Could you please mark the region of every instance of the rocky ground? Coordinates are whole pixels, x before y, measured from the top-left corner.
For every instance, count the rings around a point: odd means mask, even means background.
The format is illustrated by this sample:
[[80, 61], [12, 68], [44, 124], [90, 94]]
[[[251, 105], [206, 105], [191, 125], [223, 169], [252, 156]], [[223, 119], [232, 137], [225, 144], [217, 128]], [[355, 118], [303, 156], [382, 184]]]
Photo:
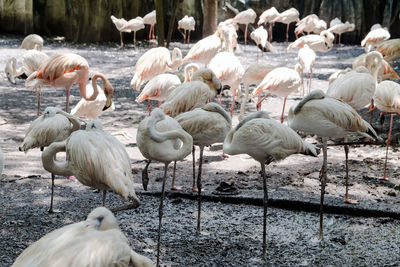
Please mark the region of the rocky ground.
[[[356, 207], [343, 204], [345, 177], [344, 153], [342, 146], [330, 146], [328, 152], [328, 163], [327, 210], [336, 213], [325, 215], [325, 240], [319, 243], [317, 236], [319, 216], [314, 212], [305, 212], [317, 210], [319, 190], [319, 170], [323, 157], [315, 158], [294, 155], [278, 163], [272, 163], [268, 168], [268, 184], [272, 207], [268, 213], [268, 247], [266, 260], [261, 260], [262, 228], [262, 183], [257, 162], [246, 155], [231, 156], [226, 159], [221, 157], [221, 145], [217, 144], [205, 149], [205, 162], [203, 166], [203, 177], [205, 201], [202, 210], [202, 231], [200, 235], [195, 235], [197, 204], [191, 191], [191, 156], [178, 163], [176, 184], [183, 187], [182, 193], [169, 192], [169, 196], [165, 201], [162, 242], [162, 263], [167, 266], [394, 266], [400, 265], [399, 199], [398, 156], [395, 146], [389, 150], [388, 171], [390, 181], [382, 181], [375, 179], [382, 175], [386, 148], [381, 145], [355, 145], [350, 148], [350, 197], [361, 201]], [[39, 149], [32, 150], [25, 154], [17, 150], [31, 121], [36, 118], [36, 96], [30, 89], [24, 89], [24, 80], [17, 80], [17, 85], [10, 85], [3, 72], [0, 81], [0, 147], [6, 155], [6, 165], [0, 180], [0, 205], [1, 245], [0, 266], [9, 266], [28, 245], [50, 231], [70, 223], [84, 219], [91, 210], [101, 204], [101, 194], [89, 188], [61, 177], [57, 177], [54, 204], [59, 213], [47, 214], [50, 197], [50, 175], [42, 168]], [[147, 104], [138, 104], [134, 100], [138, 93], [129, 88], [134, 65], [141, 54], [148, 48], [144, 45], [119, 50], [117, 44], [71, 44], [60, 40], [46, 39], [44, 50], [50, 56], [71, 51], [83, 56], [88, 60], [92, 73], [99, 71], [105, 73], [115, 88], [115, 111], [104, 113], [101, 118], [105, 130], [114, 134], [126, 147], [132, 163], [132, 169], [141, 206], [137, 209], [116, 214], [122, 230], [127, 236], [134, 250], [149, 257], [155, 262], [158, 218], [159, 193], [164, 164], [156, 163], [150, 165], [149, 174], [150, 179], [149, 192], [144, 192], [141, 185], [141, 171], [146, 164], [136, 145], [136, 132], [139, 122], [147, 115]], [[364, 51], [356, 46], [340, 46], [325, 54], [319, 54], [315, 64], [312, 88], [326, 90], [328, 86], [327, 78], [336, 70], [351, 66], [352, 59]], [[286, 44], [274, 43], [278, 52], [261, 55], [254, 45], [242, 46], [238, 56], [244, 67], [259, 60], [278, 66], [293, 67], [296, 62], [297, 51], [285, 52]], [[20, 64], [24, 51], [18, 49], [22, 36], [0, 36], [0, 69], [3, 70], [7, 59], [14, 55]], [[47, 106], [65, 107], [65, 89], [42, 88], [42, 110]], [[227, 198], [217, 198], [215, 190], [222, 181], [236, 184], [239, 194]], [[283, 99], [272, 97], [264, 102], [263, 109], [269, 111], [274, 119], [279, 119]], [[107, 196], [107, 207], [113, 207], [123, 204], [119, 196], [111, 192]], [[387, 131], [388, 118], [381, 127], [375, 114], [374, 123], [385, 139]], [[300, 99], [299, 94], [288, 97], [286, 111]], [[79, 92], [74, 85], [71, 107], [79, 101]], [[189, 47], [175, 41], [171, 46], [181, 48], [185, 56]], [[224, 96], [222, 104], [228, 110], [230, 103], [230, 96]], [[255, 103], [248, 103], [246, 114], [255, 111]], [[318, 140], [308, 135], [307, 141], [318, 144]], [[233, 119], [233, 125], [237, 124], [238, 106]], [[399, 129], [397, 121], [395, 132]], [[169, 174], [173, 171], [170, 165]]]

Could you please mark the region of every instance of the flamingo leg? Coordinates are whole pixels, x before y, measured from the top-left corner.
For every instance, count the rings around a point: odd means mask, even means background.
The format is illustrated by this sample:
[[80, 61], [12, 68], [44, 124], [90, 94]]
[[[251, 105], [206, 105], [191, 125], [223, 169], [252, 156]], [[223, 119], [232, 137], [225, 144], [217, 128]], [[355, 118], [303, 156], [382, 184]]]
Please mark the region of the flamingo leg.
[[312, 66], [310, 69], [309, 85], [308, 89], [308, 93], [310, 93], [311, 89], [312, 76], [313, 72], [312, 71]]
[[304, 96], [304, 90], [305, 92], [304, 87], [304, 73], [302, 68], [301, 70], [301, 82], [302, 92], [302, 96]]
[[269, 23], [269, 37], [268, 35], [269, 39], [269, 42], [272, 42], [272, 31], [273, 23]]
[[339, 47], [341, 44], [341, 34], [339, 32], [338, 36], [339, 34]]
[[142, 184], [145, 191], [147, 191], [148, 181], [149, 183], [148, 172], [148, 166], [150, 165], [151, 161], [152, 160], [148, 160], [146, 165], [144, 169], [142, 171]]
[[328, 138], [324, 137], [322, 138], [323, 144], [323, 163], [320, 175], [321, 181], [321, 188], [320, 207], [320, 219], [319, 238], [321, 240], [323, 240], [323, 207], [325, 190], [327, 174], [327, 139]]
[[237, 90], [235, 89], [233, 92], [232, 104], [231, 105], [230, 112], [231, 118], [233, 117], [234, 107], [235, 103], [236, 93]]
[[70, 92], [70, 88], [66, 88], [66, 112], [69, 113], [69, 102]]
[[203, 156], [204, 146], [200, 146], [200, 160], [199, 164], [197, 181], [198, 197], [198, 210], [197, 229], [197, 234], [200, 234], [200, 227], [201, 209], [201, 196], [202, 186], [201, 182], [202, 164]]
[[148, 103], [148, 107], [149, 117], [151, 113], [152, 104], [151, 106], [151, 100], [149, 99], [147, 99]]
[[37, 116], [41, 115], [40, 114], [40, 109], [41, 93], [41, 88], [39, 87], [36, 92], [37, 96]]
[[52, 172], [51, 175], [52, 182], [51, 193], [51, 197], [50, 206], [48, 211], [49, 213], [53, 213], [53, 202], [54, 188], [54, 184], [55, 176]]
[[256, 107], [257, 107], [257, 111], [261, 110], [261, 105], [263, 100], [264, 102], [264, 98], [265, 99], [270, 95], [272, 94], [270, 93], [268, 93], [263, 97], [261, 99], [259, 95], [258, 101]]
[[149, 42], [151, 40], [152, 26], [153, 25], [150, 25], [149, 34]]
[[288, 36], [289, 24], [287, 24], [286, 37], [286, 44], [288, 41]]
[[248, 100], [249, 88], [249, 87], [246, 83], [245, 85], [245, 96], [242, 100], [241, 106], [240, 109], [239, 120], [240, 122], [243, 118], [245, 110], [245, 106]]
[[373, 113], [372, 113], [376, 108], [374, 105], [374, 101], [375, 100], [371, 99], [371, 103], [369, 109], [370, 110], [371, 110], [369, 123], [372, 124]]
[[160, 107], [162, 103], [159, 99], [157, 103], [158, 105], [158, 107]]
[[162, 186], [162, 190], [160, 198], [159, 213], [159, 221], [158, 234], [157, 253], [157, 262], [156, 266], [161, 266], [159, 265], [160, 259], [160, 252], [161, 234], [161, 230], [163, 211], [163, 204], [165, 192], [165, 188], [166, 180], [167, 170], [169, 163], [165, 163], [164, 169], [164, 173]]
[[188, 42], [186, 43], [190, 44], [190, 34], [191, 30], [188, 30]]
[[246, 24], [245, 29], [245, 47], [247, 44], [247, 36], [248, 24]]
[[262, 162], [261, 165], [262, 172], [263, 178], [263, 189], [264, 193], [263, 204], [263, 242], [262, 257], [265, 258], [266, 254], [266, 231], [267, 217], [268, 199], [267, 180], [265, 170], [265, 163]]
[[184, 29], [184, 43], [186, 43], [186, 29]]
[[105, 203], [107, 190], [103, 190], [102, 205], [105, 206]]
[[134, 31], [134, 46], [136, 46], [136, 31]]
[[193, 177], [192, 190], [193, 192], [197, 192], [198, 188], [197, 190], [196, 183], [196, 168], [195, 163], [196, 165], [195, 156], [195, 146], [193, 146], [192, 149], [192, 163], [193, 173]]
[[154, 24], [151, 25], [152, 29], [152, 36], [154, 40], [156, 39], [155, 34], [155, 29]]
[[388, 176], [387, 178], [386, 173], [387, 163], [388, 151], [391, 139], [392, 126], [394, 115], [395, 114], [391, 114], [390, 124], [389, 133], [388, 137], [386, 141], [387, 146], [386, 149], [386, 154], [385, 158], [384, 171], [383, 177], [380, 177], [377, 179], [388, 180]]
[[121, 44], [120, 49], [123, 49], [123, 40], [122, 33], [120, 30], [120, 38]]
[[287, 97], [284, 98], [282, 113], [281, 116], [281, 123], [283, 123], [284, 119], [284, 114], [285, 108]]
[[174, 161], [173, 173], [171, 185], [171, 190], [180, 190], [183, 188], [177, 187], [175, 185], [176, 169], [176, 161]]

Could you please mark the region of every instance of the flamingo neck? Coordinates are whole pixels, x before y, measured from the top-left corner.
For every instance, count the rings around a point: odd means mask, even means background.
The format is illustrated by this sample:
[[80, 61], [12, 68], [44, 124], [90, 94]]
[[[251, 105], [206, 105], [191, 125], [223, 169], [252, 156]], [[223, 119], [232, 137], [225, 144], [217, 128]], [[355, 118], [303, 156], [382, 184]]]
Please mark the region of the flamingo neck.
[[13, 76], [15, 77], [19, 76], [24, 73], [24, 71], [22, 67], [18, 68], [18, 69], [16, 68], [17, 64], [17, 62], [16, 57], [15, 59], [14, 57], [10, 59], [12, 67]]
[[69, 170], [69, 166], [68, 161], [60, 162], [61, 161], [56, 161], [55, 162], [54, 157], [58, 152], [65, 151], [66, 149], [66, 142], [68, 141], [64, 141], [60, 142], [53, 142], [48, 148], [43, 151], [42, 156], [42, 161], [44, 169], [56, 175], [69, 176], [74, 174]]

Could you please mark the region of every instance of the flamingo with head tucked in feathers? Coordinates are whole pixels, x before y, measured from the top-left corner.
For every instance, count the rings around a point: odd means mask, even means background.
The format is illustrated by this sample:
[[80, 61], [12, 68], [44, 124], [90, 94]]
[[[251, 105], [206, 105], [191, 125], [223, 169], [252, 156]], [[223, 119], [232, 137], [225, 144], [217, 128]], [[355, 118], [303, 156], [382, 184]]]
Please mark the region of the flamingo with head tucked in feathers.
[[259, 18], [258, 25], [259, 26], [265, 23], [269, 23], [268, 34], [269, 32], [269, 42], [272, 42], [272, 29], [274, 25], [274, 22], [272, 22], [279, 14], [279, 13], [275, 7], [271, 7], [263, 12], [260, 16]]
[[322, 31], [321, 31], [319, 35], [315, 34], [306, 35], [299, 38], [287, 47], [287, 51], [295, 47], [300, 48], [304, 47], [305, 43], [306, 44], [312, 49], [315, 51], [325, 52], [330, 51], [333, 47], [334, 35], [330, 32], [326, 30]]
[[239, 13], [233, 18], [233, 22], [237, 23], [238, 24], [245, 24], [245, 33], [244, 31], [245, 46], [247, 43], [247, 34], [248, 24], [253, 23], [254, 23], [257, 16], [257, 15], [253, 9], [250, 8], [246, 10]]
[[377, 24], [373, 29], [371, 26], [371, 30], [361, 42], [361, 46], [365, 47], [365, 52], [369, 52], [374, 48], [378, 47], [382, 42], [389, 39], [391, 35], [390, 34], [387, 28], [385, 27], [382, 28], [381, 25]]
[[272, 22], [279, 22], [287, 25], [286, 34], [286, 42], [288, 42], [288, 35], [289, 27], [290, 23], [299, 21], [299, 14], [298, 10], [294, 8], [291, 8], [281, 13], [272, 20]]
[[43, 47], [43, 42], [44, 42], [42, 37], [36, 34], [28, 34], [23, 40], [21, 44], [20, 49], [24, 49], [28, 50], [35, 49], [41, 51]]
[[143, 18], [139, 17], [137, 17], [128, 21], [126, 25], [125, 25], [119, 30], [121, 31], [125, 31], [129, 30], [134, 32], [133, 44], [136, 45], [136, 32], [140, 30], [145, 28], [144, 22]]
[[186, 14], [182, 19], [178, 21], [178, 30], [181, 29], [185, 30], [184, 31], [183, 35], [182, 33], [184, 40], [184, 44], [185, 42], [186, 41], [189, 45], [190, 41], [190, 32], [195, 30], [195, 24], [196, 24], [195, 20], [192, 16], [188, 17]]
[[111, 14], [111, 19], [114, 24], [119, 32], [120, 32], [120, 38], [121, 44], [120, 48], [122, 49], [124, 45], [123, 41], [122, 32], [131, 32], [131, 30], [125, 27], [128, 25], [128, 21], [127, 21], [123, 18], [121, 18], [119, 19], [112, 15]]
[[154, 29], [154, 25], [155, 25], [157, 21], [156, 20], [156, 10], [154, 10], [144, 16], [143, 19], [143, 23], [149, 25], [150, 25], [149, 36], [149, 40], [154, 39], [155, 39]]

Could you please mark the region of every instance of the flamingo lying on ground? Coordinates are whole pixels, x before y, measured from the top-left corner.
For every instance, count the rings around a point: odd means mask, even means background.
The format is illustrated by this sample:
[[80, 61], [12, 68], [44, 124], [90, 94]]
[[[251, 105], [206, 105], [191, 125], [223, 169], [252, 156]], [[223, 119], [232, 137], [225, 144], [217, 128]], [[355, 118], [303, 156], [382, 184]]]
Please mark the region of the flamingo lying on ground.
[[43, 47], [43, 42], [44, 42], [42, 37], [36, 34], [28, 34], [23, 40], [21, 44], [20, 49], [24, 49], [28, 50], [35, 49], [41, 51]]
[[58, 55], [51, 58], [36, 71], [31, 74], [27, 79], [25, 84], [28, 88], [32, 87], [34, 89], [42, 85], [48, 85], [57, 88], [64, 87], [66, 90], [66, 112], [69, 112], [69, 103], [70, 89], [74, 83], [78, 83], [81, 97], [88, 101], [92, 101], [96, 99], [97, 95], [96, 91], [91, 97], [87, 97], [86, 89], [86, 85], [89, 78], [89, 66], [87, 61], [82, 57], [76, 54], [70, 53]]
[[264, 211], [263, 222], [263, 247], [262, 254], [265, 258], [266, 250], [266, 225], [268, 200], [267, 179], [265, 171], [265, 164], [269, 165], [271, 162], [281, 160], [292, 154], [299, 153], [313, 156], [317, 156], [319, 151], [316, 147], [302, 140], [297, 133], [285, 125], [281, 124], [274, 120], [269, 118], [268, 113], [263, 111], [259, 111], [250, 115], [245, 118], [233, 129], [229, 132], [225, 139], [223, 146], [223, 151], [228, 154], [232, 155], [241, 154], [247, 154], [260, 163], [262, 172], [264, 197], [263, 200]]
[[[85, 221], [67, 225], [61, 228], [52, 231], [33, 243], [20, 254], [12, 265], [14, 267], [22, 267], [29, 266], [33, 267], [46, 266], [57, 266], [61, 267], [76, 266], [129, 266], [152, 267], [154, 265], [150, 259], [135, 252], [131, 248], [127, 239], [118, 226], [118, 222], [112, 213], [107, 209], [102, 206], [91, 211]], [[66, 255], [74, 255], [70, 257], [66, 257]]]

